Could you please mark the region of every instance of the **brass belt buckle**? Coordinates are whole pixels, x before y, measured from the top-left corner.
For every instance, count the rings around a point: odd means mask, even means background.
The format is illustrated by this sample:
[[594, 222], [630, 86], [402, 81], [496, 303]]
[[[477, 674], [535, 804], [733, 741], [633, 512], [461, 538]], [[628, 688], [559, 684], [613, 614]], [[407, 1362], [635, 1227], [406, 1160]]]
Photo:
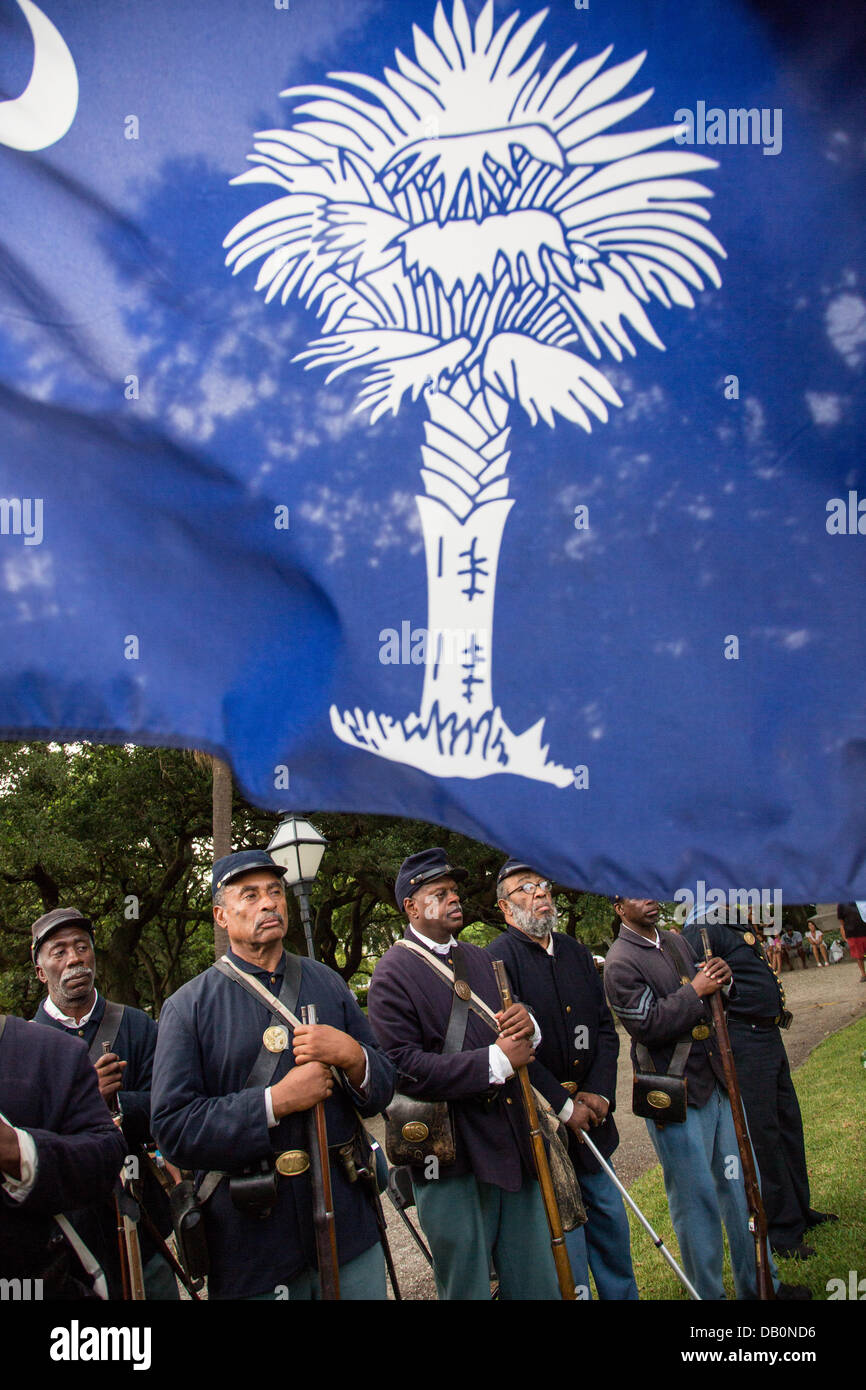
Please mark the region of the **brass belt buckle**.
[[303, 1150], [289, 1150], [281, 1153], [276, 1157], [275, 1164], [276, 1171], [282, 1176], [291, 1177], [299, 1175], [307, 1171], [310, 1166], [309, 1154]]

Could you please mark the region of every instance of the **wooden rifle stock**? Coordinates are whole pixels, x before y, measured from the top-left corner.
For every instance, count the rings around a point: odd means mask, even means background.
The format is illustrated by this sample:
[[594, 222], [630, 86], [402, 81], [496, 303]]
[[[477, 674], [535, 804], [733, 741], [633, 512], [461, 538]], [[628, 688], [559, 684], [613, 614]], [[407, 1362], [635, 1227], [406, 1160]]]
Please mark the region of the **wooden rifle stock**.
[[[527, 1119], [535, 1164], [551, 1237], [551, 1245], [562, 1300], [576, 1301], [575, 1285], [568, 1255], [558, 1206], [543, 1137], [539, 1123], [535, 1099], [526, 1065], [516, 1068]], [[492, 963], [500, 993], [503, 1011], [513, 1003], [505, 962], [494, 958]]]
[[[114, 1199], [123, 1301], [146, 1301], [139, 1239], [136, 1223], [123, 1211], [122, 1198], [115, 1189]], [[107, 1103], [115, 1124], [120, 1128], [123, 1121], [116, 1092]], [[104, 1041], [102, 1045], [103, 1057], [111, 1051], [111, 1043]], [[125, 1188], [128, 1182], [123, 1169], [120, 1180], [121, 1188]]]
[[[307, 1114], [314, 1213], [314, 1225], [321, 1296], [323, 1300], [334, 1301], [340, 1299], [338, 1258], [324, 1102], [318, 1102]], [[304, 1024], [314, 1025], [317, 1020], [316, 1006], [312, 1004], [301, 1007], [301, 1019]]]
[[[768, 1301], [776, 1299], [769, 1268], [767, 1226], [750, 1139], [748, 1133], [723, 1004], [720, 991], [716, 991], [709, 999], [730, 1102], [742, 1168], [747, 1202], [750, 1214], [750, 1227], [755, 1241], [756, 1285], [759, 1300]], [[700, 928], [705, 963], [711, 959], [712, 951], [707, 928]]]

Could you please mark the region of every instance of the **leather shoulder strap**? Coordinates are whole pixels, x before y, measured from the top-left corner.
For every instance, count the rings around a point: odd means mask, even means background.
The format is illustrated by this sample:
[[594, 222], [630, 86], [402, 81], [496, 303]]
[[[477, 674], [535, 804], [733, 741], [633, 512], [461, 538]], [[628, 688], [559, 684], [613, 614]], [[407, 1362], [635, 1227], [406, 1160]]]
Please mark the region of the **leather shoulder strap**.
[[[125, 1005], [106, 1000], [104, 1012], [93, 1040], [88, 1050], [89, 1059], [92, 1064], [96, 1063], [105, 1051], [113, 1051], [114, 1046], [125, 1011]], [[107, 1048], [103, 1048], [104, 1043], [108, 1044]]]
[[[455, 982], [455, 975], [452, 970], [429, 951], [419, 945], [417, 946], [403, 937], [394, 944], [398, 946], [403, 946], [425, 962], [441, 979], [453, 987]], [[499, 1028], [494, 1012], [474, 991], [470, 991], [469, 1000], [469, 1006], [498, 1036]]]
[[[468, 986], [465, 960], [458, 944], [452, 950], [453, 973], [455, 982], [445, 1039], [441, 1055], [458, 1053], [462, 1051], [468, 1021], [470, 990]], [[462, 983], [463, 987], [462, 991], [457, 987]]]
[[[300, 990], [302, 970], [300, 957], [287, 952], [283, 983], [278, 996], [270, 996], [270, 992], [256, 982], [250, 982], [225, 956], [215, 962], [215, 968], [227, 978], [238, 984], [258, 1002], [268, 1006], [269, 999], [272, 1006], [271, 1024], [285, 1023], [291, 1030], [299, 1021], [295, 1016]], [[242, 1089], [266, 1088], [270, 1085], [282, 1054], [270, 1051], [263, 1043]], [[224, 1174], [216, 1169], [205, 1174], [195, 1194], [203, 1206], [218, 1187]]]
[[7, 1015], [3, 1014], [0, 1014], [0, 1039], [2, 1039], [3, 1033], [5, 1028]]
[[[682, 1077], [694, 1042], [693, 1036], [689, 1033], [677, 1040], [666, 1074], [669, 1076]], [[671, 938], [664, 940], [660, 939], [660, 950], [681, 979], [686, 975], [687, 963], [680, 949], [680, 943]], [[646, 1072], [660, 1074], [645, 1044], [635, 1042], [635, 1054], [640, 1067]]]

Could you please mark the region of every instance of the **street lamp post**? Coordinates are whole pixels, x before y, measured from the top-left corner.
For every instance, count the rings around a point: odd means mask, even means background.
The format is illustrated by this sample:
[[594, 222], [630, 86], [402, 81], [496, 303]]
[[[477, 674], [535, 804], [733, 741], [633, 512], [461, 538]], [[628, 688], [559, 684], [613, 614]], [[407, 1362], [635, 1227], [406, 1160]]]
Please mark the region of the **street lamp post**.
[[291, 814], [282, 820], [268, 846], [268, 851], [275, 862], [286, 869], [284, 881], [287, 886], [291, 886], [298, 900], [308, 955], [310, 959], [316, 959], [313, 941], [309, 894], [309, 890], [317, 875], [324, 852], [328, 842], [309, 821]]

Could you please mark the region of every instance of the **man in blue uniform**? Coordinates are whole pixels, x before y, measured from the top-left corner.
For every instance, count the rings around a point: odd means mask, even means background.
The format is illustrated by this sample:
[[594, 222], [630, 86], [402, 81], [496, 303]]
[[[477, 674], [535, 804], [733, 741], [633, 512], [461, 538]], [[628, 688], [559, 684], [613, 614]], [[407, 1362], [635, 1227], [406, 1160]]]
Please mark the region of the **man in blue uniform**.
[[[419, 1217], [431, 1248], [440, 1299], [490, 1299], [490, 1260], [497, 1271], [502, 1299], [557, 1299], [559, 1294], [545, 1213], [536, 1176], [515, 1068], [530, 1063], [537, 1029], [523, 1006], [515, 1004], [503, 1012], [491, 959], [483, 949], [456, 940], [464, 921], [456, 884], [467, 877], [466, 870], [452, 866], [440, 847], [408, 856], [398, 872], [394, 897], [409, 920], [403, 944], [395, 943], [376, 966], [368, 995], [369, 1015], [378, 1038], [399, 1071], [398, 1089], [420, 1100], [448, 1101], [454, 1125], [456, 1157], [449, 1165], [413, 1163], [412, 1180]], [[468, 1004], [472, 992], [497, 1016], [502, 1031], [498, 1036]], [[467, 1004], [460, 1023], [460, 1037], [447, 1047], [457, 997]]]
[[807, 1229], [836, 1219], [832, 1213], [824, 1213], [811, 1208], [801, 1113], [779, 1027], [789, 1027], [791, 1020], [781, 982], [767, 962], [756, 926], [749, 920], [740, 924], [738, 910], [716, 909], [708, 915], [727, 917], [725, 922], [696, 919], [685, 926], [682, 935], [699, 959], [703, 956], [700, 927], [707, 929], [713, 955], [726, 961], [732, 972], [735, 989], [727, 1011], [728, 1029], [749, 1130], [758, 1165], [771, 1248], [776, 1256], [806, 1259], [815, 1251], [802, 1240]]
[[[384, 1299], [385, 1269], [375, 1212], [362, 1180], [357, 1180], [350, 1149], [358, 1127], [356, 1110], [366, 1117], [382, 1111], [392, 1096], [394, 1071], [344, 980], [322, 963], [287, 955], [282, 946], [288, 923], [282, 868], [262, 849], [225, 855], [214, 864], [212, 885], [215, 919], [229, 934], [228, 967], [218, 963], [178, 990], [162, 1008], [154, 1069], [153, 1128], [165, 1156], [181, 1167], [196, 1169], [210, 1256], [209, 1298], [319, 1298], [307, 1114], [321, 1100], [325, 1105], [342, 1299]], [[298, 1018], [304, 1005], [316, 1005], [317, 1025], [290, 1028], [266, 1000], [273, 994]], [[341, 1074], [337, 1085], [331, 1067]]]
[[42, 1298], [88, 1297], [91, 1286], [54, 1220], [56, 1214], [109, 1195], [127, 1149], [98, 1092], [96, 1077], [82, 1042], [53, 1034], [19, 1019], [0, 1015], [0, 1276], [7, 1279], [43, 1279]]
[[[755, 1253], [740, 1162], [736, 1134], [710, 1011], [704, 1000], [731, 982], [730, 966], [717, 956], [698, 967], [689, 948], [676, 933], [658, 930], [659, 905], [656, 901], [616, 898], [613, 905], [622, 925], [605, 961], [604, 982], [608, 1003], [632, 1037], [632, 1060], [636, 1073], [685, 1075], [688, 1100], [685, 1123], [664, 1123], [665, 1110], [658, 1111], [662, 1122], [647, 1119], [647, 1129], [662, 1166], [666, 1194], [686, 1273], [702, 1299], [724, 1299], [722, 1222], [727, 1233], [737, 1299], [756, 1298]], [[777, 1298], [809, 1299], [812, 1295], [804, 1287], [780, 1284], [769, 1261]]]
[[[156, 1023], [141, 1010], [106, 1000], [95, 988], [95, 959], [92, 923], [75, 908], [57, 908], [41, 916], [32, 926], [32, 955], [38, 977], [49, 993], [40, 1003], [33, 1022], [83, 1039], [95, 1070], [100, 1094], [110, 1108], [118, 1104], [128, 1154], [137, 1156], [140, 1178], [138, 1189], [142, 1205], [163, 1239], [172, 1231], [168, 1200], [143, 1151], [150, 1140], [150, 1090], [157, 1031]], [[111, 1298], [121, 1298], [122, 1290], [114, 1203], [106, 1202], [69, 1214], [70, 1219], [105, 1271]], [[177, 1284], [169, 1266], [141, 1221], [138, 1225], [146, 1297], [150, 1300], [178, 1300]]]
[[505, 961], [514, 993], [529, 1005], [542, 1030], [536, 1053], [536, 1072], [546, 1078], [544, 1093], [569, 1130], [569, 1154], [576, 1171], [587, 1214], [587, 1224], [567, 1233], [566, 1243], [576, 1284], [589, 1297], [588, 1267], [592, 1270], [599, 1296], [602, 1300], [637, 1300], [638, 1294], [632, 1267], [628, 1221], [621, 1195], [579, 1138], [582, 1131], [591, 1129], [593, 1142], [608, 1161], [620, 1141], [614, 1120], [619, 1040], [590, 951], [582, 943], [554, 930], [556, 923], [551, 884], [520, 860], [508, 860], [498, 872], [497, 899], [508, 929], [487, 947], [491, 955]]

